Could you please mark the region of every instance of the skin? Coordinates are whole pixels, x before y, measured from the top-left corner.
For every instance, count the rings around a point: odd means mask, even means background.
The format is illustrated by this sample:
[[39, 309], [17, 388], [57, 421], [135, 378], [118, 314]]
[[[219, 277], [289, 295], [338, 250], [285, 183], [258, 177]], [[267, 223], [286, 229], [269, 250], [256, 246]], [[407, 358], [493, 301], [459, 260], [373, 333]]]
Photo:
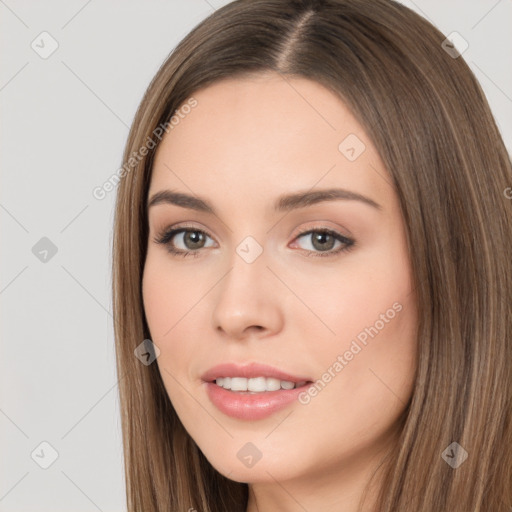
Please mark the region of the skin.
[[[320, 510], [354, 512], [368, 479], [396, 439], [395, 423], [412, 393], [415, 371], [417, 317], [404, 223], [390, 175], [364, 130], [337, 96], [316, 82], [269, 73], [242, 79], [224, 79], [193, 94], [198, 103], [163, 139], [156, 153], [148, 196], [167, 188], [202, 197], [213, 203], [217, 216], [166, 203], [149, 207], [149, 240], [143, 278], [144, 307], [153, 342], [161, 349], [157, 363], [170, 399], [183, 425], [213, 466], [228, 479], [250, 483], [249, 512]], [[265, 419], [249, 421], [232, 418], [219, 411], [207, 397], [201, 375], [212, 366], [226, 361], [266, 363], [292, 374], [321, 379], [330, 367], [334, 377], [306, 404], [295, 402]], [[381, 206], [380, 210], [355, 199], [326, 201], [286, 213], [272, 211], [275, 199], [282, 194], [335, 187], [344, 188], [371, 198]], [[172, 241], [176, 249], [197, 251], [199, 256], [178, 257], [153, 240], [170, 227], [183, 226], [208, 232], [202, 246], [178, 233]], [[331, 367], [365, 328], [375, 324], [394, 305], [401, 308], [364, 346], [336, 373]], [[343, 242], [314, 244], [314, 235], [297, 236], [304, 229], [330, 229], [356, 241], [351, 250], [333, 254]], [[250, 264], [235, 252], [247, 235], [256, 239], [264, 252]], [[337, 147], [351, 133], [366, 145], [364, 151], [352, 162]], [[263, 456], [254, 466], [246, 467], [236, 455], [247, 442], [252, 442]], [[369, 507], [378, 487], [378, 477], [369, 493]], [[321, 258], [322, 248], [333, 255]]]

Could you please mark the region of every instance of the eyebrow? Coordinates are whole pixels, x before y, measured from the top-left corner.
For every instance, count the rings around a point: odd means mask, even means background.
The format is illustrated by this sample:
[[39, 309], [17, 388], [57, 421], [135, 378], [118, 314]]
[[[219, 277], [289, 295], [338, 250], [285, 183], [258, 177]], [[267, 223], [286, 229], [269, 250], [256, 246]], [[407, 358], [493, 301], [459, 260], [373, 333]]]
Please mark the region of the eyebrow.
[[[311, 206], [325, 201], [342, 200], [352, 200], [359, 201], [376, 209], [381, 210], [382, 206], [372, 199], [358, 193], [349, 190], [337, 188], [300, 192], [279, 196], [274, 204], [274, 210], [277, 212], [288, 212], [292, 210]], [[205, 199], [184, 193], [168, 190], [162, 190], [152, 195], [147, 206], [148, 210], [153, 206], [160, 204], [170, 204], [198, 211], [217, 215], [213, 206]]]

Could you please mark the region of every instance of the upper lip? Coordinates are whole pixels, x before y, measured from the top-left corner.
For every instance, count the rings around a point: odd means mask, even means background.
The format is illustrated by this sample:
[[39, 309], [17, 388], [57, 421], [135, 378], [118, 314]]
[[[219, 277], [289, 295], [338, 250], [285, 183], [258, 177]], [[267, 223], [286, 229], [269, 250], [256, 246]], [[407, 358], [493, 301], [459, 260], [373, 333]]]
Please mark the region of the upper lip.
[[280, 370], [274, 367], [264, 364], [254, 362], [247, 364], [225, 363], [214, 366], [205, 372], [201, 377], [204, 382], [212, 382], [218, 378], [227, 377], [240, 377], [251, 378], [263, 376], [296, 383], [305, 381], [310, 383], [311, 379], [309, 377], [297, 376]]

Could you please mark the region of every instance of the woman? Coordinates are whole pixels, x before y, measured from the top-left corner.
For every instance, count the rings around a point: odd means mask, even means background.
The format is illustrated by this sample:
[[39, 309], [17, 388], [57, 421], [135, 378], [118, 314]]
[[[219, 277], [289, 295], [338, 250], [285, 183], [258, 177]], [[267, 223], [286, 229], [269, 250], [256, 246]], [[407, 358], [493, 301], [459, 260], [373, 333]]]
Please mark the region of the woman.
[[509, 511], [512, 506], [511, 338], [512, 268], [512, 202], [506, 194], [512, 184], [510, 160], [480, 86], [460, 55], [432, 25], [401, 4], [384, 0], [238, 0], [219, 9], [187, 35], [157, 72], [136, 114], [123, 157], [129, 165], [119, 184], [115, 219], [113, 280], [115, 328], [129, 511], [274, 511], [317, 510], [351, 512]]

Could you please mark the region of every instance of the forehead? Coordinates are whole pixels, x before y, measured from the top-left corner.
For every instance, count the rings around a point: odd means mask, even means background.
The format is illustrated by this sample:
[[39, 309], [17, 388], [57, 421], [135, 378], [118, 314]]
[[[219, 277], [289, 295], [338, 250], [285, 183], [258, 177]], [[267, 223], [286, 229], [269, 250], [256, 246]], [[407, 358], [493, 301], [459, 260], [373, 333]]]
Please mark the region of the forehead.
[[[390, 180], [376, 151], [363, 129], [339, 97], [317, 82], [302, 78], [292, 78], [269, 73], [247, 78], [225, 79], [196, 92], [193, 96], [197, 102], [164, 137], [158, 148], [153, 167], [150, 194], [166, 187], [204, 195], [212, 191], [222, 191], [223, 195], [213, 200], [225, 201], [231, 197], [239, 206], [247, 206], [247, 196], [265, 198], [272, 188], [272, 196], [298, 189], [317, 187], [342, 186], [363, 193], [381, 197], [380, 203], [386, 203], [382, 196], [390, 193]], [[345, 140], [358, 153], [362, 151], [356, 159], [347, 157]]]

